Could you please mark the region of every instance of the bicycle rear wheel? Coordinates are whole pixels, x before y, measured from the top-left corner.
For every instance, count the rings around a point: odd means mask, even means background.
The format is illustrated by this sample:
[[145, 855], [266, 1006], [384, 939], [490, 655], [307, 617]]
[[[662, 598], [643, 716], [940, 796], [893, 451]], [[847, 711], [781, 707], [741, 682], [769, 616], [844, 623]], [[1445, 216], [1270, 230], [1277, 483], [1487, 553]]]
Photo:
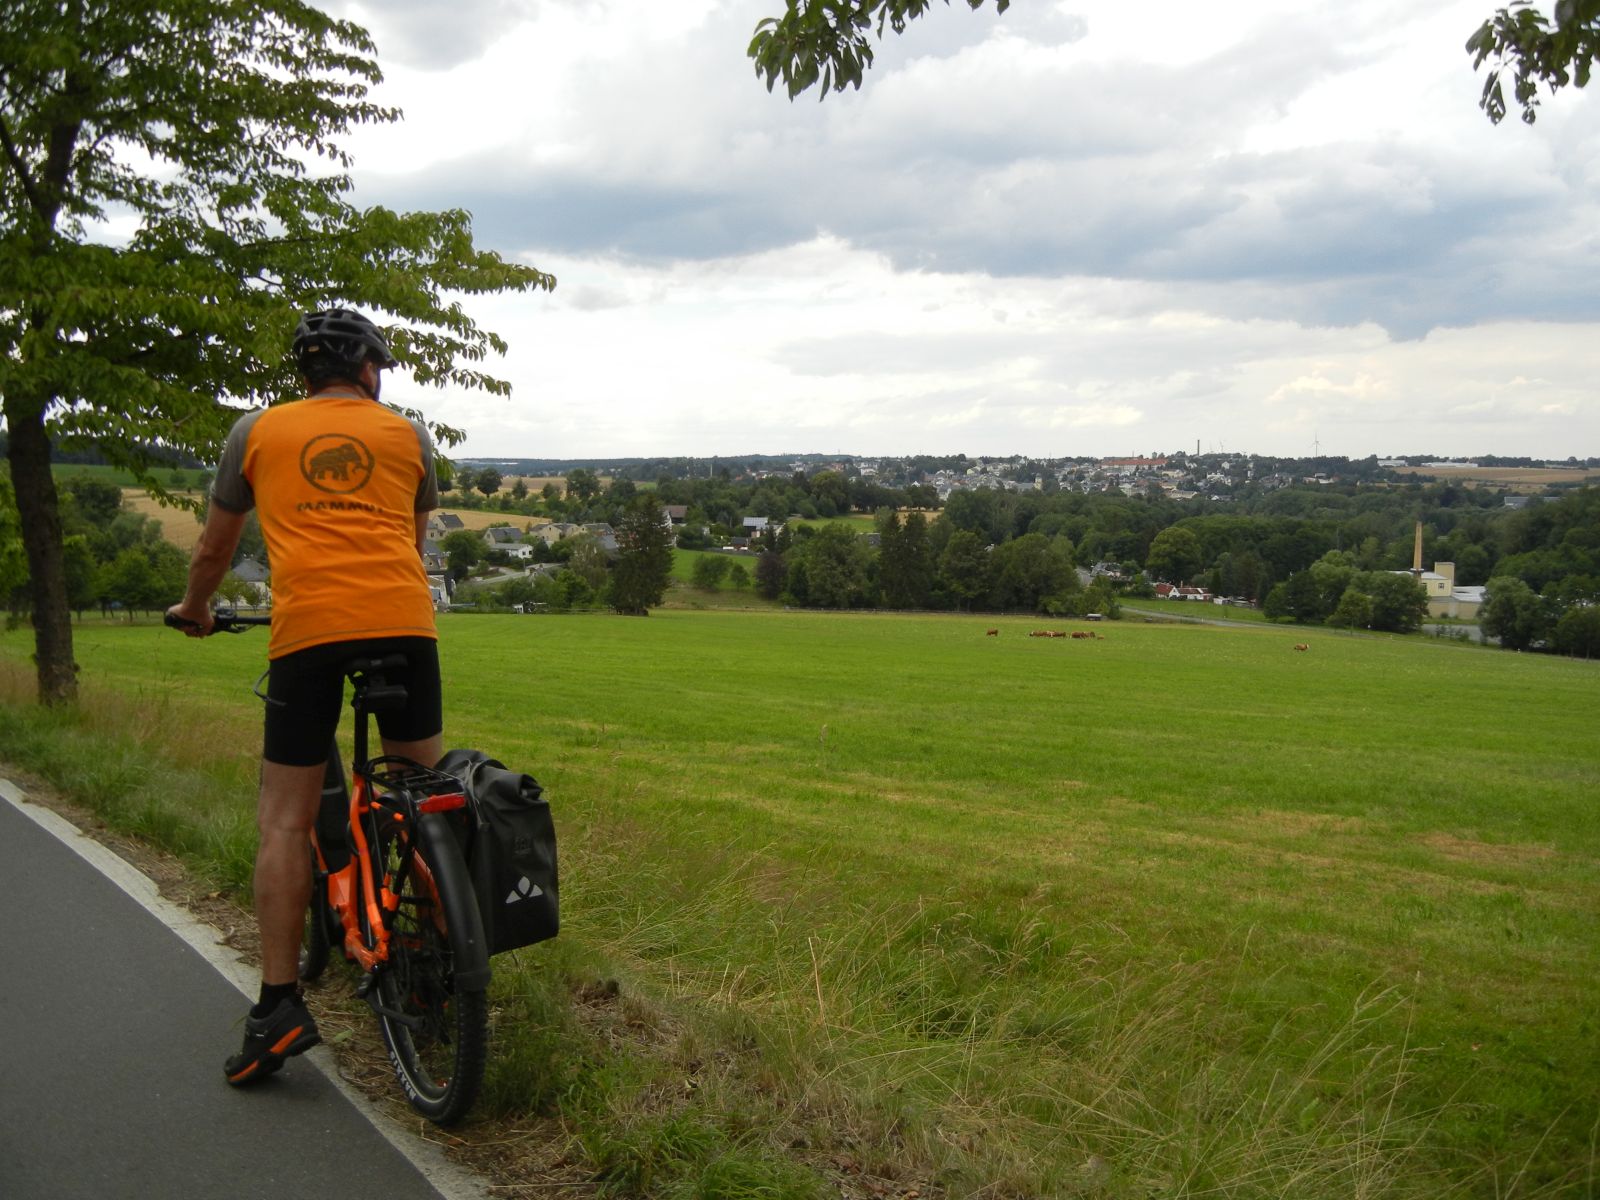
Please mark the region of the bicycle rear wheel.
[[392, 826], [384, 831], [379, 844], [385, 871], [392, 877], [410, 844], [414, 855], [391, 930], [388, 960], [376, 973], [375, 986], [381, 1031], [399, 1081], [413, 1107], [436, 1124], [449, 1125], [464, 1116], [476, 1099], [482, 1083], [487, 1051], [487, 1000], [484, 988], [460, 987], [456, 976], [458, 937], [445, 918], [446, 911], [463, 911], [449, 903], [452, 894], [472, 900], [467, 872], [453, 841], [442, 840], [438, 851], [411, 840], [415, 829]]

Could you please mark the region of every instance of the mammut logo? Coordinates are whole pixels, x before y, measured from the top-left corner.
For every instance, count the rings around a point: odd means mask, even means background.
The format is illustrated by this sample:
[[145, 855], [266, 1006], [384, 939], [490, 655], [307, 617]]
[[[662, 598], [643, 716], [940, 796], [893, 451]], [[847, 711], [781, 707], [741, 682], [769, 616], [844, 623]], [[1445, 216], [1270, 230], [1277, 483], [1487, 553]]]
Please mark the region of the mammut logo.
[[544, 894], [541, 888], [533, 883], [528, 877], [524, 876], [520, 879], [506, 899], [505, 904], [509, 905], [524, 900], [533, 899]]
[[314, 438], [305, 445], [300, 456], [301, 473], [311, 485], [322, 491], [338, 494], [348, 494], [361, 490], [370, 480], [374, 464], [373, 455], [360, 439], [344, 434], [324, 434]]

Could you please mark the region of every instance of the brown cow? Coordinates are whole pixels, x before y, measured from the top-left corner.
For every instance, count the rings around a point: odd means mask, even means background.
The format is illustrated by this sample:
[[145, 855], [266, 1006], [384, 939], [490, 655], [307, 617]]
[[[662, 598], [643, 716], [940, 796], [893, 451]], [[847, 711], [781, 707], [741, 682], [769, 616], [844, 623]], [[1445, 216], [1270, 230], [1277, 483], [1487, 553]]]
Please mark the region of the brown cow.
[[986, 632], [986, 636], [992, 636], [997, 637], [999, 634], [999, 629], [987, 629]]
[[1308, 651], [1309, 647], [1307, 644], [1301, 643], [1296, 643], [1293, 648], [1296, 651]]
[[1070, 634], [1072, 639], [1088, 639], [1093, 637], [1092, 633], [1081, 631], [1074, 631]]

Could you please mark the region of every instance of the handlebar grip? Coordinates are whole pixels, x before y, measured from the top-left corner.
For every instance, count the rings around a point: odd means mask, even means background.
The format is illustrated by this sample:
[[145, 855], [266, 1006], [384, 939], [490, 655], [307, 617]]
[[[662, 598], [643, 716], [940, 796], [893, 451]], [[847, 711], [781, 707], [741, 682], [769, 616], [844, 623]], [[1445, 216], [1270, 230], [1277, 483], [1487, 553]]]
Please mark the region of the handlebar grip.
[[[233, 609], [223, 608], [214, 611], [211, 634], [224, 633], [242, 633], [246, 628], [259, 625], [270, 625], [271, 620], [270, 616], [240, 616]], [[198, 623], [177, 616], [169, 611], [164, 616], [164, 623], [169, 627], [185, 631], [198, 628]]]

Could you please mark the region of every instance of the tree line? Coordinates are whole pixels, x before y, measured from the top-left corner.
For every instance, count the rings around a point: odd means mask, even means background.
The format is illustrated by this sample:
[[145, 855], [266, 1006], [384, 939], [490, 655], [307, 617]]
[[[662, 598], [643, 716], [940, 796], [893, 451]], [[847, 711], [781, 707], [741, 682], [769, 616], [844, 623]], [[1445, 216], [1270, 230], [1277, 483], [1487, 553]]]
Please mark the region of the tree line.
[[[1412, 565], [1415, 522], [1423, 521], [1423, 565], [1452, 561], [1458, 585], [1489, 585], [1481, 626], [1509, 648], [1600, 655], [1600, 487], [1589, 486], [1512, 510], [1499, 492], [1450, 484], [1286, 488], [1226, 505], [1111, 492], [958, 490], [939, 508], [910, 506], [929, 498], [919, 489], [893, 489], [830, 471], [758, 480], [662, 480], [652, 489], [575, 470], [565, 485], [527, 497], [536, 514], [579, 523], [605, 522], [651, 558], [642, 584], [626, 567], [617, 591], [617, 566], [588, 534], [533, 547], [534, 559], [563, 567], [538, 578], [507, 581], [489, 598], [497, 604], [568, 609], [607, 605], [636, 613], [660, 603], [670, 575], [670, 548], [710, 549], [735, 541], [745, 516], [767, 516], [773, 525], [751, 547], [754, 560], [703, 558], [695, 583], [711, 588], [726, 582], [799, 607], [1035, 612], [1060, 616], [1116, 611], [1119, 595], [1149, 595], [1154, 582], [1189, 583], [1260, 606], [1269, 617], [1301, 623], [1400, 631], [1415, 630], [1427, 614], [1422, 589], [1401, 573]], [[122, 510], [119, 488], [69, 474], [60, 485], [69, 606], [77, 612], [113, 604], [128, 610], [161, 607], [182, 590], [184, 555], [162, 539], [157, 523]], [[0, 483], [0, 589], [15, 614], [28, 608], [27, 568], [10, 491]], [[458, 532], [442, 541], [453, 577], [465, 578], [490, 552], [477, 533]], [[870, 536], [822, 517], [856, 512], [877, 505]], [[665, 502], [682, 504], [688, 515], [674, 539], [662, 513]], [[239, 553], [266, 560], [258, 530], [248, 528]], [[1099, 563], [1114, 573], [1083, 583], [1082, 572]], [[818, 514], [819, 527], [789, 519], [807, 511]]]
[[[1405, 632], [1417, 629], [1427, 616], [1426, 591], [1405, 573], [1413, 564], [1416, 522], [1423, 525], [1423, 566], [1452, 561], [1458, 586], [1489, 585], [1483, 628], [1511, 648], [1551, 648], [1580, 655], [1600, 653], [1590, 631], [1600, 620], [1600, 488], [1589, 486], [1513, 508], [1502, 491], [1446, 483], [1285, 487], [1222, 504], [1206, 500], [1176, 502], [1158, 492], [1131, 496], [1113, 492], [960, 490], [939, 508], [909, 505], [926, 495], [826, 472], [758, 480], [659, 480], [652, 495], [688, 510], [678, 546], [706, 550], [735, 541], [745, 516], [767, 516], [774, 524], [755, 545], [748, 583], [761, 596], [803, 607], [1023, 611], [1057, 615], [1115, 610], [1118, 595], [1150, 595], [1155, 582], [1188, 583], [1262, 607], [1269, 617], [1301, 623]], [[575, 520], [608, 520], [633, 498], [652, 494], [626, 479], [604, 486], [591, 475], [550, 505], [546, 497], [535, 505]], [[876, 504], [876, 522], [867, 538], [845, 523], [814, 527], [785, 517], [870, 511]], [[538, 553], [584, 564], [582, 539]], [[708, 565], [696, 567], [701, 587], [719, 586]], [[1082, 572], [1098, 563], [1111, 571], [1084, 584]], [[603, 576], [594, 566], [584, 573], [595, 596]], [[584, 594], [571, 583], [557, 605]]]
[[[190, 556], [166, 539], [159, 522], [123, 507], [121, 487], [87, 477], [70, 475], [61, 482], [59, 508], [62, 525], [66, 604], [79, 618], [87, 611], [138, 613], [163, 610], [183, 594]], [[0, 473], [0, 597], [14, 621], [31, 612], [28, 567], [23, 548], [14, 496], [8, 479]], [[261, 598], [256, 588], [230, 573], [217, 593], [221, 601], [234, 604], [253, 603]], [[264, 544], [253, 520], [242, 543], [241, 555], [253, 552], [265, 562]]]

